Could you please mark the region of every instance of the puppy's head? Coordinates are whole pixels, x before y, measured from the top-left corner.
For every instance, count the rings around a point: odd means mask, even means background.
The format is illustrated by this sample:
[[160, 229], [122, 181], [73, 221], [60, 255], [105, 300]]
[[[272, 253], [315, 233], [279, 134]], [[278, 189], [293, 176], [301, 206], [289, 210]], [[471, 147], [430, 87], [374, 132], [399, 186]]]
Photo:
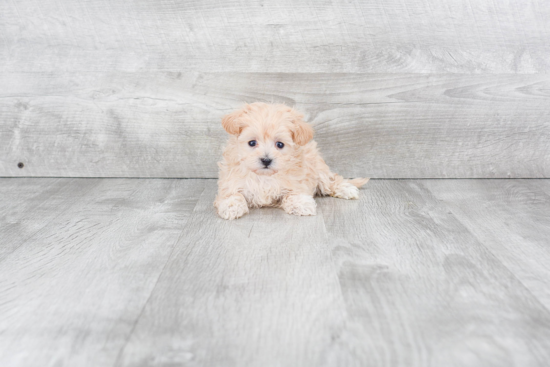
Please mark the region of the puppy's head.
[[292, 168], [292, 165], [297, 164], [297, 154], [300, 148], [313, 138], [313, 130], [310, 125], [303, 121], [303, 115], [284, 105], [276, 105], [257, 102], [246, 106], [239, 110], [224, 116], [222, 120], [222, 125], [227, 132], [235, 136], [237, 144], [236, 152], [239, 163], [247, 169], [259, 175], [271, 175]]

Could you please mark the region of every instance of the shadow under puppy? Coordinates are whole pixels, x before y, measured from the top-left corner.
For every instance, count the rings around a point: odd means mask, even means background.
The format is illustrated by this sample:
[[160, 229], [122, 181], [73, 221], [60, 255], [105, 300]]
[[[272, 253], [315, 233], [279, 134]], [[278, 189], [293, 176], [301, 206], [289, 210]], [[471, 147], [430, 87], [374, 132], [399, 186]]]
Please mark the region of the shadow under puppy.
[[218, 185], [218, 194], [214, 204], [220, 217], [230, 220], [238, 218], [249, 212], [249, 207], [273, 206], [283, 208], [288, 214], [299, 215], [316, 215], [315, 195], [351, 199], [358, 199], [358, 188], [368, 182], [369, 178], [359, 178], [348, 180], [337, 174], [332, 172], [320, 155], [313, 137], [313, 128], [303, 121], [303, 115], [285, 105], [256, 102], [223, 117], [222, 124], [224, 128], [231, 136], [225, 148], [222, 161], [218, 163], [220, 169]]

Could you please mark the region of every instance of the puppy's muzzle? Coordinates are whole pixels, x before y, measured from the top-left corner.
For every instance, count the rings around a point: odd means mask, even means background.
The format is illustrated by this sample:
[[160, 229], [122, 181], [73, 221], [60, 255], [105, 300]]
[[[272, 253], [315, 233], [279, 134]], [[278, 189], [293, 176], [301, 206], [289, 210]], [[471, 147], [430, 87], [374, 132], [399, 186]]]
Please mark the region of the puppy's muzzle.
[[272, 163], [272, 159], [270, 159], [266, 157], [267, 158], [261, 158], [260, 160], [264, 166], [264, 168], [268, 168], [271, 163]]

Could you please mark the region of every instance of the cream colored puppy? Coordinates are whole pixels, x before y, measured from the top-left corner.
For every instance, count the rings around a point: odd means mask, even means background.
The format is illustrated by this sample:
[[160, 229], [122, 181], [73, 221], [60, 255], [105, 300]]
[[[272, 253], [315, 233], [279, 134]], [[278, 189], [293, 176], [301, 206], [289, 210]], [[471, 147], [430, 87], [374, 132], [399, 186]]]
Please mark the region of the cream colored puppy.
[[218, 185], [218, 194], [214, 204], [221, 218], [230, 220], [238, 218], [249, 212], [249, 207], [275, 206], [284, 209], [288, 214], [299, 215], [316, 215], [315, 195], [351, 199], [358, 199], [358, 189], [370, 179], [362, 178], [348, 180], [332, 172], [319, 154], [311, 126], [303, 121], [303, 115], [284, 105], [276, 105], [257, 102], [223, 117], [222, 124], [224, 128], [231, 136], [225, 148], [222, 161], [218, 163], [220, 169]]

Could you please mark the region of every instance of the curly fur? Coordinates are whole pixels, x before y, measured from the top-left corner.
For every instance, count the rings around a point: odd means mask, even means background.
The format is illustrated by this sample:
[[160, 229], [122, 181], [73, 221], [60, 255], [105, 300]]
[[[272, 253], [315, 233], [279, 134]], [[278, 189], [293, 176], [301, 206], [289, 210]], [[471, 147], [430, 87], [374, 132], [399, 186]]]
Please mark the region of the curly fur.
[[[249, 208], [268, 206], [280, 207], [288, 213], [295, 215], [316, 215], [314, 196], [330, 196], [346, 199], [358, 199], [358, 188], [367, 183], [369, 178], [359, 178], [348, 180], [330, 170], [318, 151], [316, 142], [312, 140], [313, 130], [310, 125], [304, 122], [301, 114], [285, 105], [258, 103], [248, 104], [241, 109], [223, 117], [222, 126], [231, 135], [224, 150], [222, 161], [218, 163], [219, 169], [218, 194], [214, 204], [220, 216], [225, 219], [236, 219], [247, 213]], [[259, 160], [263, 158], [270, 158], [273, 162], [267, 167]], [[256, 146], [252, 147], [248, 144], [252, 140], [256, 140]], [[277, 148], [277, 141], [284, 144], [283, 149]]]

